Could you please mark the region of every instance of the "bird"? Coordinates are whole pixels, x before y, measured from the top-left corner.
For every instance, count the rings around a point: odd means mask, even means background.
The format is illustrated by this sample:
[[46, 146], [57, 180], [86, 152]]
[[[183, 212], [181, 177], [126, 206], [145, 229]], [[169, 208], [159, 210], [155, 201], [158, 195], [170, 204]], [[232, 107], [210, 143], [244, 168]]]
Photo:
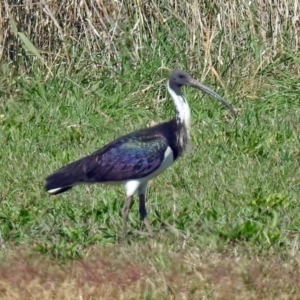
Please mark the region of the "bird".
[[149, 180], [159, 175], [172, 165], [185, 151], [188, 147], [190, 142], [190, 118], [191, 114], [189, 105], [182, 93], [182, 86], [190, 86], [209, 94], [227, 107], [232, 114], [236, 117], [236, 112], [229, 103], [214, 91], [200, 82], [194, 79], [187, 73], [181, 70], [173, 70], [167, 82], [167, 89], [174, 102], [175, 110], [175, 116], [170, 120], [151, 127], [147, 127], [127, 134], [116, 139], [91, 154], [70, 163], [56, 171], [45, 179], [45, 188], [48, 193], [54, 195], [59, 194], [71, 189], [76, 185], [85, 183], [90, 184], [100, 183], [105, 184], [123, 184], [125, 189], [125, 200], [122, 210], [122, 230], [121, 237], [124, 241], [127, 236], [127, 222], [133, 197], [136, 193], [139, 198], [139, 209], [140, 219], [144, 224], [150, 235], [154, 235], [147, 216], [146, 203], [146, 191]]

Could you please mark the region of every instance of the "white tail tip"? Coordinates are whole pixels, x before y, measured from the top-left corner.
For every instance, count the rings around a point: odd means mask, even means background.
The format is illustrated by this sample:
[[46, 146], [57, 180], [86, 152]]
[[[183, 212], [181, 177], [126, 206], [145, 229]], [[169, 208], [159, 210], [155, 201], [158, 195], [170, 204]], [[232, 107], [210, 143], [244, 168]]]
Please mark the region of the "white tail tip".
[[53, 194], [54, 194], [61, 190], [63, 188], [54, 188], [56, 189], [51, 189], [47, 191], [48, 193]]

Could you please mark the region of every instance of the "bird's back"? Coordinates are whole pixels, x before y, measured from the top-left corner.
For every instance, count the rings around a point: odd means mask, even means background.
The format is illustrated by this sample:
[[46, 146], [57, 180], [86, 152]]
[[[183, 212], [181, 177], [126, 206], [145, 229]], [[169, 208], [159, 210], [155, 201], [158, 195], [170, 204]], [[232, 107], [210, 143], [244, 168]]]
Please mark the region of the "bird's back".
[[69, 164], [55, 172], [46, 178], [45, 188], [49, 193], [56, 194], [60, 193], [69, 189], [76, 184], [83, 183], [111, 182], [120, 183], [129, 180], [142, 178], [147, 176], [159, 168], [164, 160], [166, 151], [169, 147], [172, 151], [174, 161], [180, 153], [176, 146], [175, 119], [152, 127], [139, 130], [123, 136], [113, 141], [102, 148], [87, 156]]

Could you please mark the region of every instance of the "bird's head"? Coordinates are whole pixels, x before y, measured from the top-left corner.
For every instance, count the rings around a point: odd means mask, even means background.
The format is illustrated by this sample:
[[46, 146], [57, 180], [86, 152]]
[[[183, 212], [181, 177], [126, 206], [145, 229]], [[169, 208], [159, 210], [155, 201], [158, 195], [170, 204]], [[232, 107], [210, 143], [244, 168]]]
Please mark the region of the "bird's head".
[[169, 80], [169, 84], [175, 86], [179, 87], [179, 88], [183, 86], [184, 85], [191, 85], [193, 78], [187, 73], [181, 70], [174, 70], [171, 74]]
[[169, 87], [178, 95], [181, 95], [181, 87], [185, 85], [193, 87], [198, 89], [204, 92], [209, 94], [215, 98], [228, 108], [233, 115], [236, 116], [236, 113], [230, 104], [218, 94], [200, 82], [194, 79], [187, 73], [181, 70], [174, 70], [171, 74], [169, 78], [168, 83]]

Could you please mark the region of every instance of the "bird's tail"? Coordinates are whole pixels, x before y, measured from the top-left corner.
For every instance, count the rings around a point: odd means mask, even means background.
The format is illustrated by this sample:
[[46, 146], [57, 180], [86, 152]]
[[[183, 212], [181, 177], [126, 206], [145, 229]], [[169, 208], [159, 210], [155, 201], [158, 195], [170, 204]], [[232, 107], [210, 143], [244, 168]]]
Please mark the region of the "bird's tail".
[[84, 181], [85, 174], [84, 173], [83, 163], [82, 160], [79, 160], [69, 164], [50, 175], [46, 178], [45, 183], [45, 188], [47, 192], [53, 195], [59, 194], [64, 192], [70, 189], [77, 184]]

